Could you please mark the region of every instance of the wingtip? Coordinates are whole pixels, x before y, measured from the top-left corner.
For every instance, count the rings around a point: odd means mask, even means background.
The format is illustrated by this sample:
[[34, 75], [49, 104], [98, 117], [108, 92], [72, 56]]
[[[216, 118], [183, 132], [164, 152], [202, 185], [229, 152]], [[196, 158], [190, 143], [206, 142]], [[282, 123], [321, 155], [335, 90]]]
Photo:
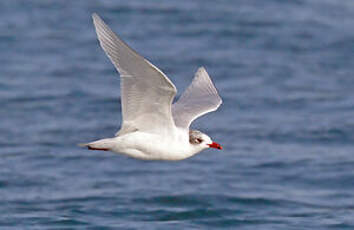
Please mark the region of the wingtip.
[[209, 75], [204, 66], [200, 66], [197, 71], [196, 74], [195, 80], [197, 80], [197, 78], [204, 78], [204, 82], [208, 82], [209, 83], [208, 86], [209, 90], [211, 91], [218, 97], [219, 101], [219, 102], [216, 108], [217, 109], [223, 102], [219, 94], [218, 95], [218, 91], [210, 76]]
[[198, 72], [204, 71], [207, 72], [204, 66], [200, 66], [197, 71]]
[[98, 18], [99, 18], [98, 14], [94, 12], [93, 14], [92, 12], [92, 17], [93, 19]]
[[94, 13], [93, 12], [92, 17], [94, 24], [98, 23], [99, 21], [103, 21], [102, 20], [98, 14], [96, 13]]
[[204, 66], [202, 66], [198, 68], [196, 73], [195, 74], [196, 78], [194, 79], [198, 78], [202, 78], [202, 77], [211, 79], [210, 78], [210, 77]]

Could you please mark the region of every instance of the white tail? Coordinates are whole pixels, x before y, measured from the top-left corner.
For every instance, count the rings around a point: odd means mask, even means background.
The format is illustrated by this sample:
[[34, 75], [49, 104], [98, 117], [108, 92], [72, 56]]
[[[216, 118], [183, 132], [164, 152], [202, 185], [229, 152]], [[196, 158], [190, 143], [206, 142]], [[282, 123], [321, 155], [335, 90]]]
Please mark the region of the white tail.
[[81, 147], [86, 147], [91, 150], [98, 150], [107, 151], [111, 150], [114, 144], [114, 142], [112, 138], [105, 138], [107, 139], [103, 139], [88, 143], [83, 143], [78, 145]]

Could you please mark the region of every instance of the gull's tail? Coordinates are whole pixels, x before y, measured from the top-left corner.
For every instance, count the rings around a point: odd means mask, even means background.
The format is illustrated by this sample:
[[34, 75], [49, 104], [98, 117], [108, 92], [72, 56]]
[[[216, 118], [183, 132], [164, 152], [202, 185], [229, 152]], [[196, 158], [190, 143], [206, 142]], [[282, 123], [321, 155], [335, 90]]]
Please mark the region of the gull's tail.
[[81, 147], [86, 147], [90, 150], [95, 150], [110, 151], [113, 147], [114, 146], [114, 142], [112, 138], [105, 138], [107, 139], [103, 139], [88, 143], [81, 143], [77, 145]]

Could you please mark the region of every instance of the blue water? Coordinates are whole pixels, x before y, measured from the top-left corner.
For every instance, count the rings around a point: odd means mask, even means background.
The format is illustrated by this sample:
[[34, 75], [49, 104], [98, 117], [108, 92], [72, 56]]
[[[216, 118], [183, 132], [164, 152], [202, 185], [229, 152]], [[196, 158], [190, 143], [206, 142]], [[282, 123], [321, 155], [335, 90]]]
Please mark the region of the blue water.
[[[39, 1], [0, 1], [0, 229], [250, 229], [354, 229], [354, 0], [281, 0], [259, 1], [254, 0], [222, 1], [202, 0], [150, 1]], [[197, 120], [193, 126], [207, 133], [224, 147], [224, 151], [208, 150], [190, 159], [178, 162], [146, 162], [107, 152], [90, 151], [77, 147], [77, 143], [113, 136], [121, 122], [119, 79], [111, 63], [98, 45], [91, 18], [92, 12], [97, 12], [126, 42], [166, 73], [181, 92], [188, 85], [199, 66], [205, 66], [219, 90], [224, 102], [218, 111]]]

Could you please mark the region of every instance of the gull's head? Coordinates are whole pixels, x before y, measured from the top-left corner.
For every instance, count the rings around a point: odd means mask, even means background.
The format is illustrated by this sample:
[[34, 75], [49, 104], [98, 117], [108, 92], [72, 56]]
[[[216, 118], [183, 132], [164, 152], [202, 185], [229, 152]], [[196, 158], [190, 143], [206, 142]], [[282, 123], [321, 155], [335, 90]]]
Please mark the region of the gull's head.
[[215, 142], [213, 142], [209, 136], [199, 131], [195, 130], [190, 130], [189, 133], [189, 141], [191, 145], [198, 149], [200, 149], [200, 151], [209, 148], [215, 148], [221, 150], [222, 148], [223, 147], [219, 144]]

